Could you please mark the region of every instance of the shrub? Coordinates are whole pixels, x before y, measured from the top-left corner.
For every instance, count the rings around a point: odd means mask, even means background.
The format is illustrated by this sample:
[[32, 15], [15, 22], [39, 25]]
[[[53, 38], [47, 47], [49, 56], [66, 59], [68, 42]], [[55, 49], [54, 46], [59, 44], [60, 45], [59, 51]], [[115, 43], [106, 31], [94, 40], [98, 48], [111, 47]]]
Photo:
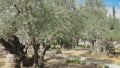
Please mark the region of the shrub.
[[84, 62], [79, 59], [67, 59], [66, 62], [69, 63], [81, 64], [86, 64]]
[[105, 67], [103, 68], [109, 68], [109, 66], [105, 65]]

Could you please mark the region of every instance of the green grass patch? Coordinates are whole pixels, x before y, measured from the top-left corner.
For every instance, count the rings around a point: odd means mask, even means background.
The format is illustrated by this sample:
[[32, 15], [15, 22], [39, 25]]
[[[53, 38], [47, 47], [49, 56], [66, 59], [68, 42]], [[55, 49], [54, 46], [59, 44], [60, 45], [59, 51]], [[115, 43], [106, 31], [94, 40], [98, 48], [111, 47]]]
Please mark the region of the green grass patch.
[[105, 65], [105, 67], [103, 68], [109, 68], [109, 66]]
[[66, 62], [69, 63], [81, 64], [85, 64], [85, 62], [84, 62], [79, 59], [67, 59]]

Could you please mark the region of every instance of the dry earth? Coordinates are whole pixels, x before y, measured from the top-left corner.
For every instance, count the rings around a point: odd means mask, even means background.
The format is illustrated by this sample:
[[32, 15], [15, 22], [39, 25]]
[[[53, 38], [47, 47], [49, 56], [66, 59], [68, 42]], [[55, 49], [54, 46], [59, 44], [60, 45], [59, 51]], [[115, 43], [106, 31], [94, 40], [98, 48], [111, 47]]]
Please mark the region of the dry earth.
[[[94, 65], [88, 65], [90, 64], [86, 65], [74, 64], [70, 64], [66, 63], [64, 58], [59, 59], [57, 58], [49, 57], [44, 58], [46, 59], [45, 66], [45, 68], [95, 68]], [[88, 57], [89, 57], [100, 60], [110, 60], [118, 64], [120, 64], [120, 59], [115, 57], [109, 58], [111, 57], [105, 56], [101, 56], [99, 57], [95, 56], [95, 57], [88, 55]], [[73, 50], [69, 50], [67, 51], [62, 51], [63, 54], [69, 54], [77, 56], [85, 54], [87, 51], [88, 50], [83, 50], [77, 51]], [[1, 53], [0, 56], [0, 68], [5, 68], [5, 53]]]

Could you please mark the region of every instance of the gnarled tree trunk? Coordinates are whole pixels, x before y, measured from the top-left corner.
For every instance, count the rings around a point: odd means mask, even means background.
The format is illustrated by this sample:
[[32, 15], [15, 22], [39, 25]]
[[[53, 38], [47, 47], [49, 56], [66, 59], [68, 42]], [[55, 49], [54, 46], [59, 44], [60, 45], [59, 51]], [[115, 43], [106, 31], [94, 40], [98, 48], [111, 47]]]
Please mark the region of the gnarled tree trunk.
[[[32, 62], [33, 58], [33, 57], [30, 58], [26, 57], [25, 53], [26, 54], [24, 51], [25, 46], [20, 43], [18, 37], [15, 35], [14, 35], [10, 37], [8, 41], [7, 41], [2, 38], [1, 37], [0, 42], [11, 55], [12, 57], [15, 56], [16, 56], [15, 60], [16, 58], [16, 63], [15, 68], [20, 68], [20, 65], [22, 62], [23, 66], [27, 67], [28, 66], [32, 66], [33, 64], [33, 60]], [[8, 55], [9, 57], [9, 54]], [[11, 59], [12, 59], [12, 58], [11, 57]], [[13, 61], [13, 63], [14, 63], [14, 62]]]
[[[24, 51], [25, 46], [20, 43], [18, 37], [14, 35], [10, 38], [9, 39], [8, 41], [7, 41], [2, 38], [1, 37], [0, 42], [6, 49], [10, 54], [10, 56], [15, 57], [16, 56], [15, 60], [16, 59], [15, 63], [16, 63], [14, 67], [16, 68], [20, 68], [20, 64], [22, 63], [24, 67], [34, 66], [33, 65], [34, 62], [35, 66], [34, 68], [39, 68], [37, 67], [44, 68], [44, 62], [43, 64], [44, 60], [44, 57], [46, 52], [51, 46], [49, 42], [44, 43], [44, 48], [40, 55], [38, 53], [39, 48], [40, 44], [37, 42], [36, 42], [35, 38], [32, 39], [32, 43], [34, 51], [34, 55], [30, 58], [29, 59], [26, 55], [27, 52]], [[12, 58], [8, 58], [11, 59], [12, 61]], [[8, 55], [9, 57], [9, 54]], [[13, 63], [14, 65], [14, 62]]]
[[92, 54], [96, 54], [103, 53], [107, 55], [111, 54], [115, 55], [115, 48], [113, 44], [112, 40], [108, 40], [98, 39], [94, 41], [92, 45], [93, 46], [92, 49]]

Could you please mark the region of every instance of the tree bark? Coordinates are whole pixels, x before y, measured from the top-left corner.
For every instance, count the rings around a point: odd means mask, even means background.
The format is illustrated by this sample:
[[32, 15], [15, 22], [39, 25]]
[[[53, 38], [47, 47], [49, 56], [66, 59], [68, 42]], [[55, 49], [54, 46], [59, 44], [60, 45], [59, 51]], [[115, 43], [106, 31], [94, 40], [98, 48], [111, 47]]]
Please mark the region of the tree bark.
[[49, 41], [47, 41], [44, 46], [44, 48], [42, 52], [41, 53], [40, 58], [42, 62], [40, 64], [40, 68], [44, 68], [44, 57], [46, 53], [46, 52], [51, 46], [51, 45]]
[[92, 49], [92, 54], [96, 54], [103, 53], [107, 55], [111, 54], [115, 55], [115, 49], [113, 45], [113, 42], [110, 40], [97, 39], [95, 43], [91, 45], [93, 46]]
[[[10, 37], [8, 41], [7, 41], [2, 38], [0, 39], [0, 43], [5, 47], [6, 51], [7, 51], [11, 54], [16, 56], [16, 68], [20, 68], [20, 64], [23, 63], [24, 66], [25, 64], [25, 67], [30, 66], [34, 65], [33, 64], [33, 61], [30, 60], [34, 60], [32, 58], [34, 57], [30, 58], [26, 57], [26, 53], [24, 51], [25, 46], [20, 43], [18, 37], [14, 35]], [[12, 58], [11, 57], [11, 59], [12, 59]], [[31, 61], [31, 62], [30, 63], [30, 61]]]

